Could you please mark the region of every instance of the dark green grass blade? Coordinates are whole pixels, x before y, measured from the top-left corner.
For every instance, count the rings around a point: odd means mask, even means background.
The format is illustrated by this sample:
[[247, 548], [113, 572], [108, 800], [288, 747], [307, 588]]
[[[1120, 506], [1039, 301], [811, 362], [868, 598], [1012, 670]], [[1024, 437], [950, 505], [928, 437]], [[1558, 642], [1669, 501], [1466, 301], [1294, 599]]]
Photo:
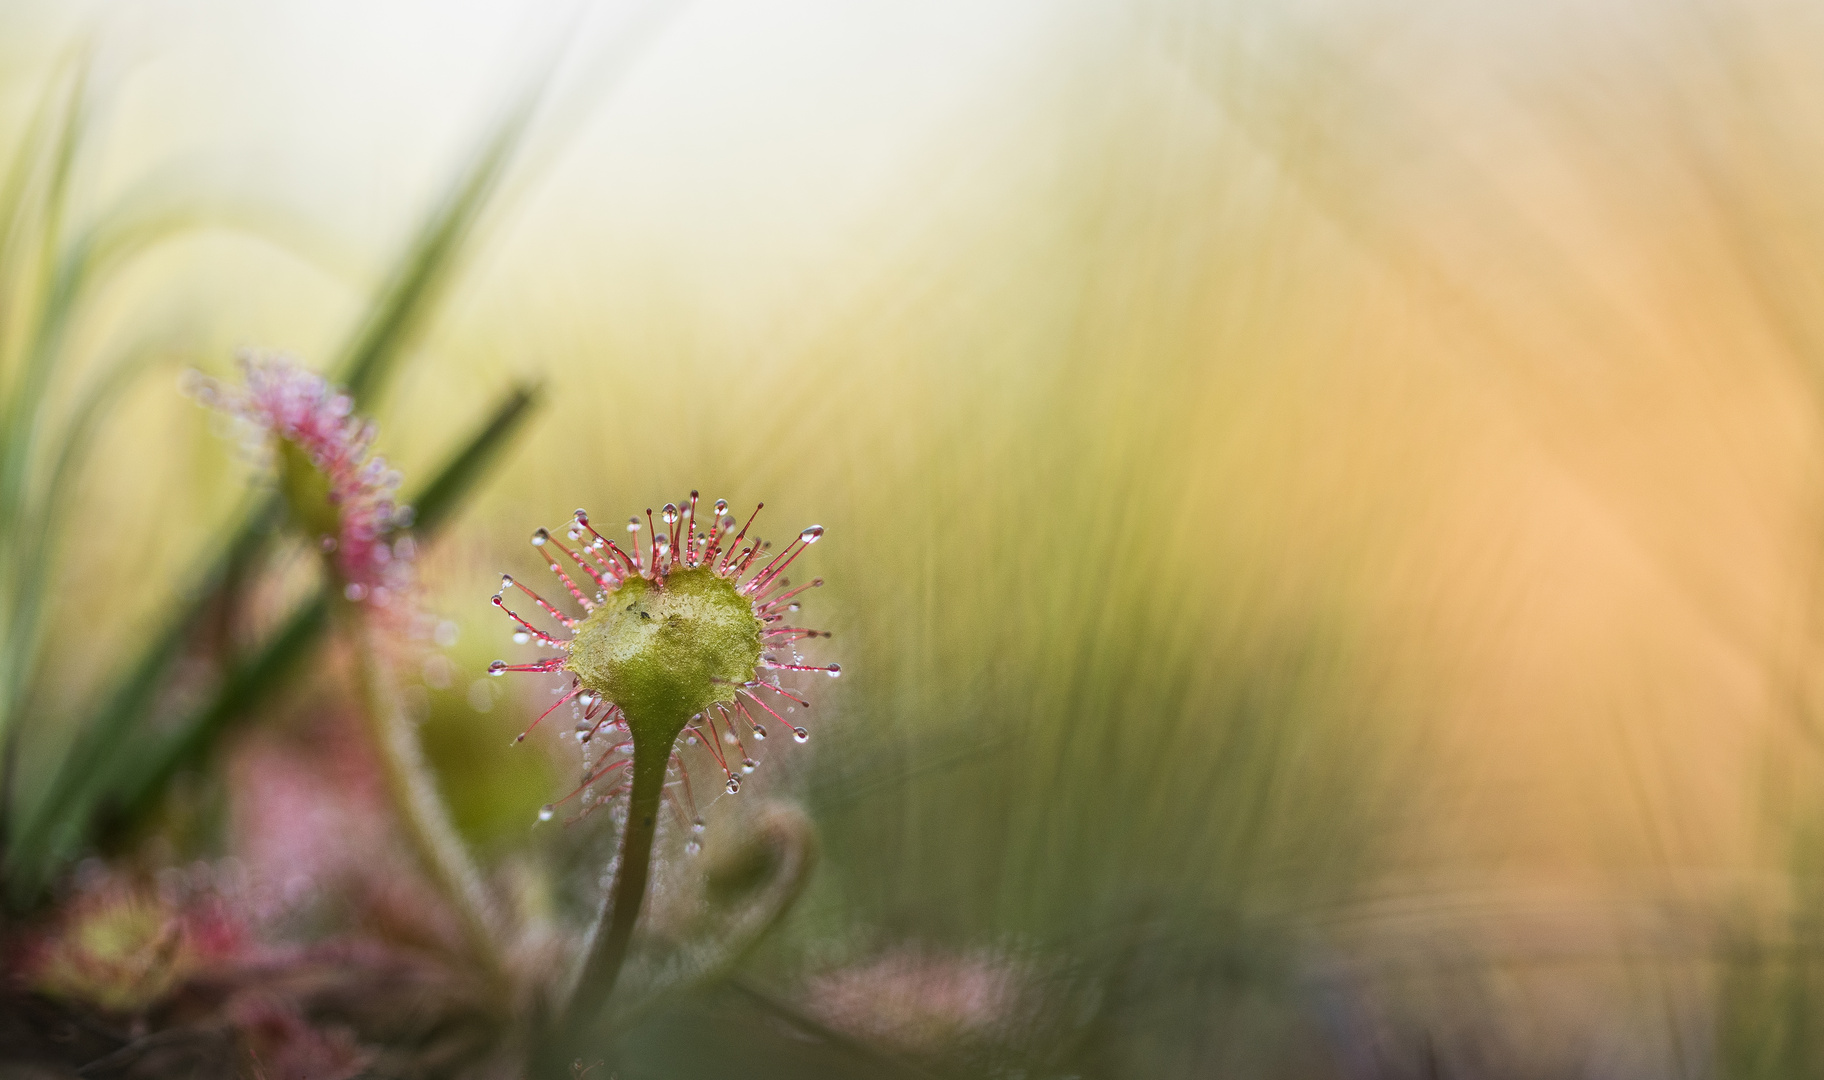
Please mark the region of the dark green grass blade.
[[[134, 349], [111, 364], [85, 389], [61, 433], [41, 496], [30, 500], [20, 512], [17, 537], [8, 549], [18, 576], [11, 600], [12, 608], [4, 672], [13, 682], [0, 688], [0, 715], [12, 715], [20, 702], [32, 700], [37, 658], [42, 645], [41, 615], [54, 578], [54, 540], [69, 509], [68, 500], [59, 497], [76, 481], [106, 413], [157, 355], [153, 347]], [[6, 725], [9, 739], [17, 733], [20, 725]]]
[[86, 80], [86, 53], [76, 58], [73, 75], [54, 77], [48, 83], [12, 155], [4, 185], [0, 187], [0, 327], [6, 326], [11, 316], [12, 293], [27, 272], [17, 266], [32, 228], [43, 221], [43, 212], [35, 212], [35, 179], [41, 174], [48, 147], [68, 143], [70, 125], [75, 122], [80, 98], [76, 92]]
[[[199, 620], [218, 602], [221, 585], [247, 564], [262, 546], [278, 508], [269, 502], [243, 519], [217, 557], [207, 560], [188, 601], [135, 664], [102, 709], [88, 719], [42, 801], [20, 814], [13, 845], [2, 855], [9, 877], [34, 889], [55, 859], [51, 832], [80, 835], [85, 830], [95, 801], [89, 794], [108, 788], [113, 771], [103, 765], [130, 743], [125, 736], [143, 726], [155, 692]], [[489, 133], [446, 197], [420, 226], [334, 368], [364, 410], [371, 411], [375, 395], [450, 280], [458, 256], [519, 143], [543, 86], [539, 83]], [[46, 270], [58, 277], [51, 292], [71, 298], [80, 290], [81, 276], [68, 273], [87, 266], [86, 251]], [[452, 481], [441, 490], [429, 489], [420, 515], [443, 516], [468, 483]], [[41, 321], [28, 363], [51, 354], [63, 319]], [[0, 464], [0, 502], [15, 488], [17, 461], [10, 448]], [[472, 472], [486, 459], [487, 452], [470, 447], [477, 455], [452, 463]], [[80, 122], [80, 95], [71, 97], [66, 131]], [[74, 155], [74, 136], [58, 141], [58, 161]], [[0, 406], [9, 417], [22, 407], [20, 394]], [[531, 403], [528, 392], [517, 390], [528, 399], [506, 413], [517, 413]], [[9, 424], [9, 443], [24, 425]], [[517, 427], [516, 421], [506, 420], [501, 435]], [[54, 821], [75, 818], [75, 824], [53, 827]], [[68, 169], [58, 168], [52, 175], [66, 177]]]
[[[138, 725], [150, 707], [151, 694], [198, 620], [216, 601], [219, 587], [256, 554], [277, 515], [277, 504], [270, 503], [245, 519], [219, 556], [208, 561], [189, 602], [171, 621], [109, 702], [85, 727], [85, 735], [66, 758], [62, 773], [51, 787], [51, 804], [25, 817], [19, 836], [20, 847], [30, 845], [40, 832], [42, 819], [78, 790], [95, 784], [95, 757]], [[376, 315], [394, 329], [388, 338], [366, 338], [361, 369], [372, 381], [396, 354], [403, 327], [419, 315], [430, 296], [429, 281], [436, 276], [432, 263], [447, 262], [454, 250], [446, 245], [427, 255], [422, 237], [401, 261], [407, 271], [397, 276], [417, 282], [406, 299], [396, 295], [376, 306]], [[426, 231], [451, 241], [462, 233], [480, 207], [476, 201], [487, 191], [500, 166], [504, 134], [516, 133], [519, 127], [510, 125], [506, 133], [496, 133], [483, 156], [485, 178], [471, 175], [461, 188], [460, 213], [453, 215], [449, 206], [434, 217]], [[82, 275], [78, 272], [98, 247], [118, 260], [120, 251], [136, 249], [169, 230], [156, 226], [122, 230], [131, 239], [83, 245], [58, 277], [69, 286], [55, 291], [58, 295], [73, 294]], [[450, 492], [464, 490], [464, 485], [451, 483]], [[522, 389], [513, 392], [520, 397], [530, 393]], [[12, 484], [0, 484], [0, 489], [11, 490]], [[459, 227], [451, 217], [463, 218]]]
[[[9, 378], [4, 417], [5, 446], [0, 459], [0, 517], [15, 516], [23, 496], [24, 478], [30, 463], [31, 440], [38, 410], [57, 351], [55, 347], [74, 297], [79, 293], [86, 269], [85, 246], [78, 241], [65, 249], [60, 244], [67, 191], [85, 125], [84, 102], [85, 80], [78, 79], [70, 87], [49, 152], [50, 162], [40, 205], [29, 207], [39, 236], [37, 277], [47, 288], [47, 294], [29, 318], [33, 324], [22, 370]], [[12, 212], [23, 217], [28, 208], [24, 204]], [[17, 267], [18, 273], [33, 273]]]
[[487, 419], [411, 502], [415, 512], [414, 527], [421, 535], [432, 536], [449, 521], [531, 415], [543, 396], [542, 383], [516, 385], [501, 399]]
[[[55, 351], [47, 346], [45, 329], [54, 323], [55, 297], [38, 298], [57, 256], [58, 233], [66, 187], [81, 140], [85, 81], [80, 72], [62, 92], [47, 91], [46, 100], [16, 152], [0, 208], [0, 313], [0, 397], [0, 561], [0, 678], [0, 734], [10, 730], [27, 675], [28, 643], [36, 638], [35, 616], [24, 598], [35, 568], [23, 559], [19, 547], [30, 538], [24, 508], [42, 396]], [[15, 322], [32, 327], [27, 334], [15, 327]], [[7, 355], [22, 344], [23, 355]]]
[[[252, 656], [232, 668], [208, 705], [185, 719], [175, 732], [148, 748], [140, 738], [115, 746], [128, 748], [126, 752], [117, 751], [95, 764], [72, 799], [73, 807], [60, 811], [40, 844], [39, 876], [50, 872], [56, 861], [78, 847], [96, 826], [131, 819], [181, 764], [205, 749], [233, 717], [256, 700], [264, 687], [282, 677], [305, 656], [327, 622], [328, 597], [320, 592], [289, 619], [284, 627]], [[21, 875], [21, 885], [29, 886], [44, 878]]]
[[[18, 758], [20, 746], [17, 727], [0, 738], [0, 857], [9, 849], [14, 825], [14, 813]], [[3, 869], [0, 869], [0, 891], [4, 891], [6, 881]]]
[[52, 522], [67, 499], [62, 485], [81, 462], [106, 407], [118, 398], [151, 350], [143, 347], [105, 368], [83, 395], [69, 421], [60, 427], [48, 417], [47, 394], [64, 353], [63, 343], [87, 296], [135, 256], [194, 227], [198, 219], [182, 213], [143, 217], [117, 215], [88, 229], [62, 249], [35, 318], [36, 326], [4, 431], [0, 465], [0, 518], [10, 531], [0, 545], [12, 563], [7, 568], [14, 582], [7, 613], [6, 656], [0, 659], [0, 728], [8, 726], [32, 679], [39, 637], [42, 592], [51, 577]]
[[341, 358], [331, 369], [335, 377], [369, 412], [396, 364], [449, 283], [466, 242], [522, 138], [537, 97], [536, 91], [506, 113], [443, 199], [424, 220], [344, 350]]
[[179, 612], [81, 728], [43, 795], [18, 814], [16, 831], [5, 854], [5, 875], [14, 888], [11, 899], [19, 901], [41, 889], [52, 860], [53, 834], [67, 835], [72, 825], [84, 828], [100, 781], [111, 774], [109, 764], [124, 745], [126, 734], [142, 726], [164, 677], [185, 646], [191, 628], [210, 607], [232, 568], [249, 560], [266, 539], [279, 508], [275, 500], [269, 499], [244, 517], [246, 523], [218, 553], [205, 562], [206, 569], [196, 577], [197, 586]]
[[[178, 723], [173, 733], [157, 742], [148, 752], [120, 756], [114, 777], [97, 797], [102, 811], [117, 823], [129, 823], [139, 818], [157, 799], [172, 776], [205, 755], [223, 731], [306, 658], [328, 625], [330, 596], [321, 589], [287, 620], [283, 628], [249, 657], [232, 667], [210, 703]], [[81, 839], [79, 834], [66, 838], [64, 847]]]

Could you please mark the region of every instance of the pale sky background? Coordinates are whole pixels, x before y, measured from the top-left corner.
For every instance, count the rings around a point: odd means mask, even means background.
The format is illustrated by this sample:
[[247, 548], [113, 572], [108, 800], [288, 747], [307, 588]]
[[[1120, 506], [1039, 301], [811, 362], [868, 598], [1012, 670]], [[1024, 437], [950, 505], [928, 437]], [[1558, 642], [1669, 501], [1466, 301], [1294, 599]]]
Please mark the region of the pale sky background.
[[[1013, 93], [1051, 53], [1071, 9], [1029, 0], [996, 3], [859, 4], [835, 2], [543, 5], [503, 2], [170, 2], [28, 6], [13, 12], [11, 57], [41, 64], [55, 45], [93, 26], [103, 84], [115, 84], [106, 139], [110, 177], [181, 176], [185, 184], [301, 211], [353, 260], [372, 260], [440, 184], [472, 137], [530, 75], [562, 57], [539, 137], [514, 185], [522, 218], [541, 201], [563, 204], [562, 242], [630, 229], [661, 231], [669, 249], [691, 263], [742, 265], [761, 243], [769, 259], [817, 257], [926, 150], [937, 132]], [[22, 103], [36, 81], [16, 78], [8, 89]]]

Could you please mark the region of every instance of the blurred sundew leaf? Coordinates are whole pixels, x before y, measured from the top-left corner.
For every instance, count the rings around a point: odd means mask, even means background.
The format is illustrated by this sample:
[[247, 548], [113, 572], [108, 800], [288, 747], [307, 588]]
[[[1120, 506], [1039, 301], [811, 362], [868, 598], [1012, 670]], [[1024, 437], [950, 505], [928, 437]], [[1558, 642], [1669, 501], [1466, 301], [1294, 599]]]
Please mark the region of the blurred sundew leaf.
[[[327, 627], [328, 594], [320, 592], [296, 611], [264, 647], [230, 671], [214, 699], [184, 720], [149, 753], [123, 755], [121, 779], [103, 797], [133, 818], [155, 800], [172, 775], [205, 754], [221, 731], [242, 714], [301, 660]], [[429, 541], [486, 474], [487, 469], [529, 416], [541, 396], [538, 386], [512, 387], [489, 416], [426, 486], [419, 500], [411, 503], [418, 515], [415, 534]]]
[[[136, 820], [158, 799], [173, 776], [206, 755], [219, 736], [303, 661], [328, 627], [329, 594], [321, 591], [300, 606], [268, 641], [229, 669], [208, 701], [170, 726], [169, 733], [149, 738], [123, 726], [110, 728], [117, 741], [89, 746], [71, 758], [87, 763], [82, 773], [67, 768], [60, 799], [57, 787], [45, 801], [47, 812], [56, 812], [58, 820], [36, 846], [36, 865], [12, 868], [17, 887], [28, 894], [99, 824]], [[537, 406], [542, 392], [537, 384], [511, 387], [483, 422], [437, 472], [412, 504], [417, 512], [416, 534], [429, 541], [453, 516]], [[143, 720], [165, 667], [182, 647], [184, 634], [168, 637], [171, 651], [150, 657], [114, 698], [115, 715], [128, 712]], [[238, 557], [231, 551], [219, 561], [224, 568]], [[36, 829], [21, 838], [38, 838]]]
[[[493, 716], [481, 717], [468, 699], [468, 681], [457, 678], [448, 689], [428, 691], [426, 713], [420, 727], [420, 742], [456, 830], [479, 853], [496, 853], [525, 842], [527, 825], [549, 797], [554, 778], [550, 760], [542, 755], [502, 754], [501, 749], [525, 722], [510, 710], [495, 710]], [[475, 662], [466, 656], [456, 664], [465, 669]]]

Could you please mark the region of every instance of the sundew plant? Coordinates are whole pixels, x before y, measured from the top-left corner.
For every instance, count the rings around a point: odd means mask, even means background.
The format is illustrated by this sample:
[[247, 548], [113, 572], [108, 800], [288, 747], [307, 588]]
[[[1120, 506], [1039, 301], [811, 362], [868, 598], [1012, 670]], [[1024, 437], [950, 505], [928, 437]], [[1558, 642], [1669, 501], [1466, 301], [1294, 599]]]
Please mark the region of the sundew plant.
[[[797, 645], [821, 632], [786, 622], [802, 605], [793, 599], [822, 580], [792, 588], [785, 572], [825, 531], [810, 525], [782, 550], [766, 559], [770, 544], [751, 534], [760, 506], [737, 531], [726, 500], [715, 500], [706, 524], [699, 521], [698, 491], [682, 506], [666, 503], [656, 523], [648, 509], [644, 544], [639, 517], [628, 519], [627, 551], [594, 528], [585, 509], [576, 510], [568, 535], [572, 548], [540, 527], [531, 540], [582, 614], [569, 615], [507, 574], [493, 600], [519, 628], [515, 640], [534, 639], [559, 655], [523, 664], [491, 663], [488, 672], [563, 672], [569, 685], [538, 720], [572, 702], [576, 739], [584, 748], [581, 784], [559, 803], [580, 797], [580, 815], [625, 793], [622, 833], [611, 886], [553, 1035], [553, 1068], [560, 1072], [568, 1049], [589, 1028], [614, 988], [645, 897], [655, 830], [666, 799], [690, 832], [703, 832], [682, 751], [699, 746], [721, 771], [726, 794], [735, 795], [758, 764], [747, 752], [747, 742], [766, 740], [767, 718], [802, 744], [810, 733], [783, 714], [812, 704], [777, 681], [789, 672], [840, 675], [840, 666], [804, 664]], [[561, 639], [536, 627], [503, 603], [507, 587], [520, 591], [561, 628]], [[551, 820], [558, 803], [541, 808], [539, 820]], [[579, 587], [571, 571], [580, 572], [593, 595]], [[685, 850], [701, 850], [694, 837]]]

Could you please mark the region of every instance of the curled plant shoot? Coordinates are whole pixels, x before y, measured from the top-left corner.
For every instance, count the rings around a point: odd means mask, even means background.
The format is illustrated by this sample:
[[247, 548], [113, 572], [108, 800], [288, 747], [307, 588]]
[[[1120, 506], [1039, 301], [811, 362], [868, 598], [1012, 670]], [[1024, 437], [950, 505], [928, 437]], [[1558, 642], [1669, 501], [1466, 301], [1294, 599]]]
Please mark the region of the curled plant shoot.
[[[560, 1057], [598, 1015], [615, 987], [645, 895], [658, 817], [668, 801], [692, 835], [686, 850], [695, 852], [702, 827], [682, 749], [698, 745], [720, 771], [723, 790], [733, 795], [757, 765], [748, 746], [777, 732], [805, 742], [809, 732], [790, 717], [811, 703], [780, 678], [808, 672], [838, 676], [840, 666], [805, 663], [798, 643], [828, 634], [794, 624], [801, 592], [822, 584], [821, 578], [793, 589], [784, 572], [824, 531], [813, 524], [776, 555], [750, 531], [760, 507], [738, 529], [725, 501], [717, 500], [705, 519], [695, 490], [686, 503], [630, 519], [624, 544], [598, 532], [585, 510], [577, 510], [563, 540], [541, 527], [531, 541], [576, 607], [567, 611], [506, 574], [493, 600], [516, 625], [515, 639], [553, 650], [553, 655], [526, 663], [493, 662], [489, 672], [563, 672], [570, 677], [557, 700], [526, 731], [569, 704], [585, 759], [581, 784], [538, 816], [547, 821], [574, 799], [580, 816], [625, 795], [627, 812], [614, 878], [566, 1000], [559, 1004], [551, 1053]], [[526, 611], [551, 628], [542, 629], [507, 602], [510, 590], [533, 605]]]

